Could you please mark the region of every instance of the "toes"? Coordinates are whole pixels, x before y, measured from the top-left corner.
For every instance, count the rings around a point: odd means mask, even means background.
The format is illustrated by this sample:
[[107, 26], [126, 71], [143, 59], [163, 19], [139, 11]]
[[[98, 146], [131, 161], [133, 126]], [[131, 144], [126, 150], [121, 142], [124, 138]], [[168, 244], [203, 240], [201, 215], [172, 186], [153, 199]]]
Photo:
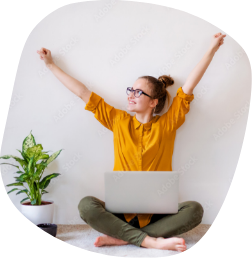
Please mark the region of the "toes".
[[182, 250], [183, 251], [187, 249], [186, 245], [178, 245], [175, 247], [179, 250]]
[[181, 244], [185, 245], [185, 241], [182, 237], [181, 240]]

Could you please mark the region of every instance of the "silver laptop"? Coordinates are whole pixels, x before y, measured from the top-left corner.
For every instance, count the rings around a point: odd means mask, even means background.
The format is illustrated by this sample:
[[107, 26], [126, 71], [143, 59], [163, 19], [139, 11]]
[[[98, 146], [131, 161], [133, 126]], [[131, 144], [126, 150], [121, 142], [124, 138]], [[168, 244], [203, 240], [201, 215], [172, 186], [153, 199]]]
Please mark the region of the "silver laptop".
[[179, 175], [177, 171], [113, 171], [113, 172], [104, 172], [105, 192], [105, 209], [110, 212], [115, 213], [125, 213], [170, 214], [178, 213], [178, 199], [179, 179]]

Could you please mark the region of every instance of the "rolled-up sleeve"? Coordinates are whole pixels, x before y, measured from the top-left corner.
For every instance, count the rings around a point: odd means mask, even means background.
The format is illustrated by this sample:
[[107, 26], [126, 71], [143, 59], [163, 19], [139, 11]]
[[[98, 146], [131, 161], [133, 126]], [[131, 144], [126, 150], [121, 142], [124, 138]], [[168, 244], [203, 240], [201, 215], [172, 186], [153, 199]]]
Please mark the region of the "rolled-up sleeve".
[[92, 111], [90, 112], [94, 113], [94, 117], [105, 127], [113, 132], [115, 126], [118, 122], [121, 119], [128, 114], [127, 112], [119, 109], [117, 109], [110, 105], [106, 103], [102, 97], [93, 92], [92, 91], [89, 100], [86, 104], [85, 106], [85, 110]]
[[170, 107], [167, 112], [162, 115], [164, 120], [165, 120], [166, 127], [168, 131], [177, 130], [185, 121], [185, 116], [190, 110], [190, 104], [191, 102], [194, 98], [194, 94], [189, 95], [183, 92], [182, 87], [180, 87], [177, 91], [176, 95], [173, 99], [173, 101]]

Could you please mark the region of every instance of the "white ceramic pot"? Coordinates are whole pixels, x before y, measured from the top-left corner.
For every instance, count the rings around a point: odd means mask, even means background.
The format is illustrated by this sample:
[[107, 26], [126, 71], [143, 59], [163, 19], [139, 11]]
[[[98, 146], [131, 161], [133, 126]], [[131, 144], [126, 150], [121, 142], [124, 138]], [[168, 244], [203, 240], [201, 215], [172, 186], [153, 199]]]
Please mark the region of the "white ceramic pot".
[[30, 203], [30, 201], [26, 202], [23, 202], [21, 205], [21, 211], [23, 215], [33, 223], [36, 225], [44, 223], [53, 223], [54, 206], [54, 202], [50, 200], [42, 200], [42, 202], [48, 202], [51, 204], [37, 205], [24, 205]]

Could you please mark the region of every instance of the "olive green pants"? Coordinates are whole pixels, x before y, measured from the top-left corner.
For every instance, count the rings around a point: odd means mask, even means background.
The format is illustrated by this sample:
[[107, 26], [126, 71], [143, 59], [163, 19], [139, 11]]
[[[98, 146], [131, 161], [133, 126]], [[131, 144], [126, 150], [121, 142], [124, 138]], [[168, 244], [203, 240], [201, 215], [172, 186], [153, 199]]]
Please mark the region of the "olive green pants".
[[106, 210], [105, 209], [105, 202], [93, 196], [87, 196], [82, 198], [78, 205], [80, 216], [84, 221], [94, 229], [102, 233], [115, 238], [120, 239], [140, 247], [142, 242], [146, 236], [155, 237], [162, 237], [166, 238], [179, 235], [192, 229], [201, 223], [204, 211], [202, 205], [195, 201], [188, 201], [180, 203], [178, 213], [174, 214], [153, 214], [150, 223], [140, 229], [137, 217], [133, 218], [130, 222], [126, 221], [122, 213], [112, 213]]

